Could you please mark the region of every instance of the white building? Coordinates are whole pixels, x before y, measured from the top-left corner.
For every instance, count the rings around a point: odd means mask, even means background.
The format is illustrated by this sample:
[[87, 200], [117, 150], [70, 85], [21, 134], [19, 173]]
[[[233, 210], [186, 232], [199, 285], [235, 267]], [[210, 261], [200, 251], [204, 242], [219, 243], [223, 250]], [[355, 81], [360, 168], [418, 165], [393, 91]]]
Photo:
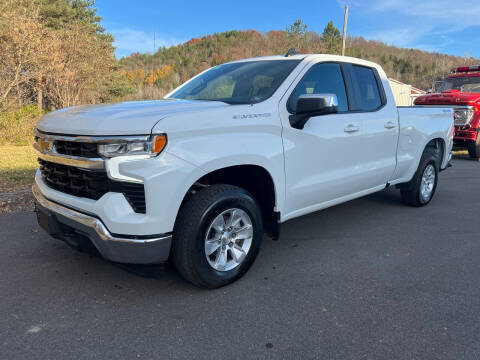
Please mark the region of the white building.
[[409, 106], [413, 105], [414, 100], [421, 95], [426, 94], [426, 92], [420, 89], [413, 87], [412, 85], [406, 84], [394, 79], [389, 79], [392, 90], [397, 106]]

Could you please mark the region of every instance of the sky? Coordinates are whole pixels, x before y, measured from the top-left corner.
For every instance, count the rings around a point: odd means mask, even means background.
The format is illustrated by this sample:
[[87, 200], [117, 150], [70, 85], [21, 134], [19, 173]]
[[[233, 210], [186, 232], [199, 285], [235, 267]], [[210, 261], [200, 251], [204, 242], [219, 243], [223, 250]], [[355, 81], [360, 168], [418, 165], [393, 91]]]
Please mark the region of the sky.
[[178, 0], [174, 1], [154, 0], [96, 0], [97, 14], [103, 17], [102, 24], [115, 38], [116, 53], [117, 57], [127, 56], [133, 52], [153, 52], [155, 35], [155, 47], [176, 45], [187, 41], [191, 38], [229, 30], [241, 30], [254, 29], [264, 33], [270, 30], [283, 30], [297, 19], [302, 19], [309, 29], [321, 33], [330, 19], [342, 31], [345, 4], [349, 5], [348, 35], [361, 36], [367, 39], [378, 40], [396, 46], [450, 54], [460, 56], [472, 56], [480, 59], [480, 0], [378, 0], [274, 0], [244, 0], [238, 1]]

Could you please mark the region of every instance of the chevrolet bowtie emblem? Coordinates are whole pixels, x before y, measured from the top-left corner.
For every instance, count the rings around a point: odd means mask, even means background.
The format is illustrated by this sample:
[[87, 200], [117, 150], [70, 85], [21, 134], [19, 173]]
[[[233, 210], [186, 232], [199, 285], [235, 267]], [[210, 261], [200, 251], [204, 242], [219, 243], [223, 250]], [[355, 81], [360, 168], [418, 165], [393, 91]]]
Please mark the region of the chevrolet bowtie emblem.
[[40, 137], [37, 141], [37, 144], [41, 152], [45, 152], [52, 149], [52, 143], [41, 138]]

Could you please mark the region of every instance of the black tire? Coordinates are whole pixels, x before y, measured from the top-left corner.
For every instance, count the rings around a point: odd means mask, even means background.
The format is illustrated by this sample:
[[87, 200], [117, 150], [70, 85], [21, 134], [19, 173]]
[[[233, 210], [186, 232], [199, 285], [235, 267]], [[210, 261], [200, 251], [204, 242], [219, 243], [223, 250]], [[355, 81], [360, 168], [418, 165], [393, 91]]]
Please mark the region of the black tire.
[[[410, 182], [402, 186], [401, 193], [402, 201], [409, 206], [420, 207], [427, 205], [432, 199], [436, 190], [438, 182], [438, 176], [440, 164], [439, 152], [438, 149], [431, 148], [427, 148], [422, 156], [419, 166], [414, 176]], [[424, 199], [421, 194], [421, 188], [422, 178], [425, 170], [429, 165], [433, 165], [435, 176], [433, 189], [429, 198], [428, 199]]]
[[[245, 274], [253, 263], [258, 254], [263, 238], [263, 227], [260, 209], [255, 200], [249, 193], [238, 187], [220, 184], [204, 188], [190, 198], [181, 208], [175, 225], [173, 237], [172, 259], [175, 266], [183, 278], [197, 286], [208, 288], [218, 288], [234, 282]], [[237, 208], [246, 212], [250, 218], [253, 228], [253, 236], [250, 248], [243, 261], [237, 267], [227, 271], [217, 271], [208, 263], [205, 253], [205, 237], [209, 226], [214, 219], [223, 212], [231, 208]]]
[[480, 158], [480, 134], [477, 134], [476, 142], [475, 140], [474, 142], [472, 141], [468, 142], [467, 147], [469, 155], [471, 158], [478, 159]]

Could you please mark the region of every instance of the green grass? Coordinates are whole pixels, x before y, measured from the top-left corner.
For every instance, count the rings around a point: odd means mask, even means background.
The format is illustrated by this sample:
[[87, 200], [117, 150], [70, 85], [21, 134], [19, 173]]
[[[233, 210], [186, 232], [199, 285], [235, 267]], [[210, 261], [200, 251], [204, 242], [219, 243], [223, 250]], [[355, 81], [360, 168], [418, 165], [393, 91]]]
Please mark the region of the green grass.
[[0, 145], [6, 145], [10, 144], [19, 145], [27, 145], [31, 143], [33, 139], [33, 130], [38, 120], [42, 116], [43, 112], [38, 110], [35, 105], [27, 105], [13, 110], [0, 112]]
[[35, 151], [31, 145], [25, 146], [0, 145], [0, 193], [3, 193], [27, 188], [33, 183], [35, 170], [38, 166], [37, 159]]

